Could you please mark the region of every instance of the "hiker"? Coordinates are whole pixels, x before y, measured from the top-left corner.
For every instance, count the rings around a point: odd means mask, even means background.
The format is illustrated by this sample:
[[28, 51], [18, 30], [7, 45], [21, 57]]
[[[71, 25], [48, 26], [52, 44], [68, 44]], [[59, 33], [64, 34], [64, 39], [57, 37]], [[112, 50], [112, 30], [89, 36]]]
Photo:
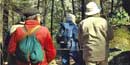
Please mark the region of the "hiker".
[[[10, 55], [14, 55], [16, 59], [16, 64], [13, 65], [48, 65], [49, 63], [50, 62], [55, 58], [56, 54], [56, 50], [53, 43], [49, 30], [45, 27], [44, 26], [40, 26], [40, 15], [38, 9], [34, 8], [26, 8], [28, 9], [23, 9], [23, 15], [27, 17], [26, 18], [25, 22], [24, 27], [18, 27], [15, 32], [12, 33], [9, 43], [8, 48], [8, 54]], [[30, 42], [31, 43], [26, 43], [26, 42]], [[35, 41], [35, 45], [34, 43]]]
[[79, 27], [79, 41], [80, 45], [83, 49], [83, 58], [85, 61], [86, 65], [108, 65], [107, 59], [108, 51], [109, 39], [110, 41], [113, 37], [113, 32], [111, 27], [107, 21], [106, 22], [105, 18], [100, 17], [101, 8], [98, 6], [97, 5], [95, 2], [89, 2], [86, 6], [86, 7], [88, 11], [89, 12], [84, 13], [89, 17], [85, 19], [80, 22]]
[[60, 37], [57, 37], [57, 41], [60, 46], [60, 48], [62, 49], [61, 52], [62, 61], [61, 59], [62, 62], [62, 65], [70, 65], [70, 62], [69, 64], [70, 60], [70, 58], [71, 56], [74, 61], [75, 61], [75, 65], [85, 65], [83, 63], [83, 59], [82, 59], [79, 49], [78, 40], [77, 36], [78, 38], [78, 27], [75, 21], [77, 21], [75, 19], [75, 15], [71, 14], [67, 14], [66, 18], [66, 22], [64, 23], [59, 24], [61, 25], [58, 36]]

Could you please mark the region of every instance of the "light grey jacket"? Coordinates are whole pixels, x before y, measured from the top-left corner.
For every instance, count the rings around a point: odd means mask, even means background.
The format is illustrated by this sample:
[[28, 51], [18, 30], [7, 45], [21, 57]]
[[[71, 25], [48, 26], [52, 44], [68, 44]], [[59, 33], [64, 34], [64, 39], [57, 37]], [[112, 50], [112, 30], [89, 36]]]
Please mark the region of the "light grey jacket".
[[79, 41], [81, 48], [82, 46], [84, 50], [83, 51], [83, 57], [85, 60], [92, 61], [98, 61], [105, 60], [106, 56], [108, 52], [107, 53], [108, 47], [108, 41], [112, 39], [113, 37], [113, 32], [111, 28], [108, 24], [108, 23], [104, 18], [98, 17], [89, 17], [84, 20], [80, 22], [79, 27]]

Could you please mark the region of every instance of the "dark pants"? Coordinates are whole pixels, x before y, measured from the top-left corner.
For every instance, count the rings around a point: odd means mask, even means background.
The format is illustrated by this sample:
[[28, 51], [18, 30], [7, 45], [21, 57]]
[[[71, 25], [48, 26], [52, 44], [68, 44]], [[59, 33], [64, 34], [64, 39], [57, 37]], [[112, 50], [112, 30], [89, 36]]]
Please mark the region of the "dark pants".
[[15, 65], [16, 64], [16, 60], [15, 56], [11, 55], [9, 55], [8, 58], [8, 65]]
[[71, 58], [75, 61], [75, 65], [85, 65], [85, 62], [83, 60], [81, 55], [79, 51], [75, 51], [63, 50], [61, 55], [62, 57], [62, 65], [70, 65], [70, 57], [73, 57]]

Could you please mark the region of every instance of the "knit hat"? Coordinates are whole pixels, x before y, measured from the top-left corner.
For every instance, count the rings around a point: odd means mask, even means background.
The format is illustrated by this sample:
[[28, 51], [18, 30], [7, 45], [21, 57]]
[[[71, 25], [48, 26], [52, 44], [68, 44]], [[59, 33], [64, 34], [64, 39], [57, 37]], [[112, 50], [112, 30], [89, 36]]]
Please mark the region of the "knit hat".
[[36, 8], [27, 8], [22, 10], [24, 16], [28, 17], [29, 16], [35, 15], [40, 13], [38, 9]]
[[101, 8], [97, 7], [99, 6], [94, 2], [89, 2], [86, 6], [86, 7], [88, 11], [89, 12], [84, 13], [87, 15], [93, 15], [101, 12]]

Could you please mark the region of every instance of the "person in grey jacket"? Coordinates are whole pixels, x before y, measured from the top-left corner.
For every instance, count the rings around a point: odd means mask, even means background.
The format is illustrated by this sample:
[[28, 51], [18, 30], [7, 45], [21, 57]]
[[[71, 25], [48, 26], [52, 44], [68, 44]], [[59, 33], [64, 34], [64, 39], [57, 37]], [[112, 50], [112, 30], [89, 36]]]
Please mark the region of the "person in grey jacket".
[[89, 12], [86, 12], [86, 15], [89, 16], [89, 17], [81, 21], [79, 25], [79, 41], [80, 45], [83, 49], [83, 57], [85, 61], [86, 65], [107, 65], [107, 59], [108, 51], [108, 47], [109, 39], [110, 41], [113, 37], [113, 32], [111, 26], [109, 24], [104, 18], [100, 17], [100, 13], [101, 9], [95, 2], [89, 2], [86, 6], [88, 11], [89, 9]]

